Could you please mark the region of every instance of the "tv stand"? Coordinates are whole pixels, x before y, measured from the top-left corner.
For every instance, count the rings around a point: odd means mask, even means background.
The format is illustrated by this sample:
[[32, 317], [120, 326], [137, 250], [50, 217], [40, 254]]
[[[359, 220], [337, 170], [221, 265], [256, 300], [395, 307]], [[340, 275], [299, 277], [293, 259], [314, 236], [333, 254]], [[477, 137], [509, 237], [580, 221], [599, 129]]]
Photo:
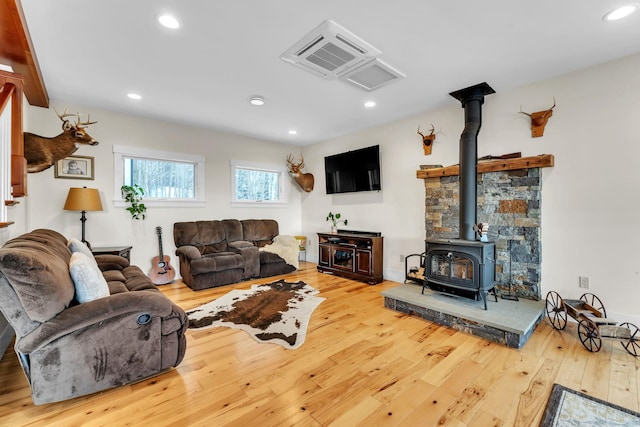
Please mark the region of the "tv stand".
[[383, 281], [382, 269], [383, 265], [383, 238], [380, 233], [344, 230], [338, 230], [337, 234], [325, 233], [318, 233], [319, 249], [319, 260], [317, 270], [320, 272], [329, 273], [364, 282], [374, 285]]

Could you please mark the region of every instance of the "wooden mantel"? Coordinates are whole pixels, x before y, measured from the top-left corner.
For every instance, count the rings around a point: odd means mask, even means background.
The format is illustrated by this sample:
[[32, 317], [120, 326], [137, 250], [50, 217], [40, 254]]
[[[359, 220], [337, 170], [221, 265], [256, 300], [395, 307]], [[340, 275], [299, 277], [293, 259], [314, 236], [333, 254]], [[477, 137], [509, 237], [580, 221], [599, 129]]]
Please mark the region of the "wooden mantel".
[[[554, 156], [550, 154], [543, 154], [537, 156], [516, 158], [512, 159], [503, 159], [484, 161], [478, 162], [477, 169], [478, 173], [494, 172], [501, 171], [523, 169], [550, 167], [554, 167]], [[418, 170], [416, 174], [418, 179], [423, 179], [459, 175], [459, 165], [453, 165], [451, 166], [428, 169]]]

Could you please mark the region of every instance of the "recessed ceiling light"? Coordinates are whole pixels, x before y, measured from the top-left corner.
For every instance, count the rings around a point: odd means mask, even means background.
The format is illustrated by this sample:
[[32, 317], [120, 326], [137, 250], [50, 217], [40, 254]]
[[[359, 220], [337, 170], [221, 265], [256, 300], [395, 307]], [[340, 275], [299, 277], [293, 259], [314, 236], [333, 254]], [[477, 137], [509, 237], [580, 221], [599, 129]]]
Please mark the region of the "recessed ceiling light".
[[264, 97], [258, 95], [254, 95], [249, 98], [249, 102], [253, 105], [257, 106], [261, 106], [265, 104], [265, 100]]
[[373, 101], [368, 101], [364, 103], [364, 106], [367, 108], [372, 108], [376, 106], [376, 103]]
[[613, 21], [618, 20], [624, 18], [628, 16], [637, 10], [638, 6], [639, 5], [631, 4], [629, 5], [621, 6], [607, 13], [603, 18], [604, 21]]
[[134, 93], [128, 93], [127, 96], [128, 97], [131, 99], [136, 100], [141, 100], [142, 98], [142, 96], [138, 94]]
[[295, 135], [297, 134], [297, 130], [293, 129], [292, 129], [288, 131], [288, 134], [291, 135]]
[[169, 14], [162, 14], [157, 17], [158, 22], [163, 26], [170, 29], [176, 29], [180, 27], [180, 22], [173, 16]]

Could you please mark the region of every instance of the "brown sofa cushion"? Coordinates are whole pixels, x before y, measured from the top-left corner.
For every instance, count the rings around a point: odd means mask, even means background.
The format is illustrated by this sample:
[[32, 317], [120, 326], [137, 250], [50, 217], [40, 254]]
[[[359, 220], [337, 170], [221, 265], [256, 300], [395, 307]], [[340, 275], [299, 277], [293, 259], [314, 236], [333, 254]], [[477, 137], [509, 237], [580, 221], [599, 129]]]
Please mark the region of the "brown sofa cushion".
[[201, 221], [176, 223], [174, 226], [174, 240], [176, 247], [187, 246], [193, 246], [197, 248], [202, 255], [219, 252], [227, 251], [227, 244], [225, 230], [221, 221], [213, 220], [211, 221]]
[[277, 221], [268, 219], [262, 219], [258, 220], [252, 219], [247, 220], [241, 220], [243, 231], [243, 240], [252, 242], [256, 247], [261, 247], [272, 243], [274, 237], [279, 234], [279, 230]]
[[195, 275], [234, 269], [243, 269], [243, 259], [241, 255], [231, 252], [222, 252], [220, 253], [214, 254], [195, 260], [191, 261], [191, 274]]
[[0, 269], [11, 283], [29, 318], [38, 322], [45, 322], [52, 318], [69, 306], [74, 296], [75, 291], [68, 267], [71, 254], [66, 245], [67, 239], [63, 236], [51, 230], [37, 230], [33, 232], [8, 241], [0, 251]]
[[226, 239], [228, 244], [232, 242], [241, 241], [245, 240], [244, 239], [242, 225], [240, 221], [235, 219], [226, 219], [221, 221], [224, 227], [226, 235]]

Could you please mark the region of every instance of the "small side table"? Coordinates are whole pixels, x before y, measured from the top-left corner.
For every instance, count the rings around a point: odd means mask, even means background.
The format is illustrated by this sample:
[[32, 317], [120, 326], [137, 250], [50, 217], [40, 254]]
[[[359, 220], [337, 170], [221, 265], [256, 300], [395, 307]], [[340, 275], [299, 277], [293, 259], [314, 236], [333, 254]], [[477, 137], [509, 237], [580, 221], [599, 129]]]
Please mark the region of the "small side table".
[[300, 259], [304, 257], [304, 261], [306, 262], [306, 248], [307, 236], [298, 235], [293, 237], [297, 240], [299, 245], [299, 249], [298, 260], [302, 260]]
[[106, 247], [93, 247], [91, 251], [94, 255], [104, 255], [108, 254], [113, 255], [118, 255], [123, 257], [130, 261], [130, 252], [133, 246], [108, 246], [110, 247], [104, 246]]

